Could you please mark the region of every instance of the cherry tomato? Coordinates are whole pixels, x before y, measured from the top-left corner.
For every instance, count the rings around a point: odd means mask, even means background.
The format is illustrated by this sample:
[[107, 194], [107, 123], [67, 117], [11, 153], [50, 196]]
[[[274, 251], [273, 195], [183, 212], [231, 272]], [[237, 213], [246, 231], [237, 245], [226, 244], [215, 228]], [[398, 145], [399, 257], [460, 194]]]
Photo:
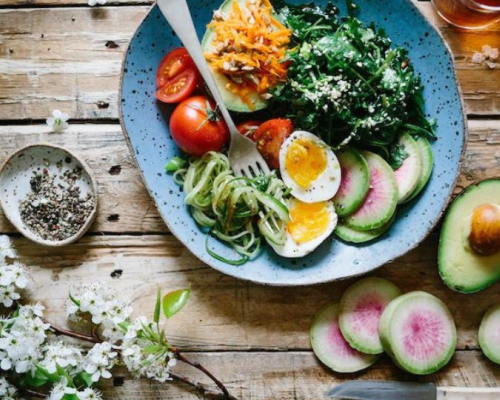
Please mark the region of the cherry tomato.
[[261, 121], [251, 120], [240, 123], [240, 124], [237, 125], [237, 128], [241, 134], [252, 140], [254, 140], [254, 134], [257, 129], [262, 123]]
[[193, 96], [180, 103], [175, 109], [170, 118], [170, 133], [174, 141], [182, 150], [191, 155], [196, 156], [200, 156], [209, 151], [213, 151], [222, 152], [228, 143], [230, 136], [228, 127], [215, 113], [215, 106], [214, 102], [203, 96]]
[[156, 95], [157, 99], [166, 103], [177, 103], [189, 97], [197, 86], [197, 76], [195, 71], [191, 69], [183, 71], [167, 82], [157, 90]]
[[253, 137], [257, 144], [257, 148], [268, 164], [270, 168], [279, 168], [279, 152], [282, 144], [288, 136], [290, 136], [293, 131], [293, 125], [291, 121], [287, 119], [271, 119], [261, 124], [255, 132]]
[[190, 56], [185, 48], [177, 48], [168, 53], [161, 62], [157, 72], [156, 80], [158, 89], [156, 93], [158, 100], [168, 103], [177, 103], [189, 97], [195, 89], [198, 83], [199, 78], [199, 74]]

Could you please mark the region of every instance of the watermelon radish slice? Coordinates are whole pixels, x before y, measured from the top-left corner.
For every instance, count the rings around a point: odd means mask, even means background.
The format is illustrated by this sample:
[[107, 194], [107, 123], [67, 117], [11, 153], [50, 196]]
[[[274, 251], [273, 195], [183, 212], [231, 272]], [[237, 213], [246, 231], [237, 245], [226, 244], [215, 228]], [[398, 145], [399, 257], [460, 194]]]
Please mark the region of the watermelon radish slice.
[[382, 354], [384, 350], [379, 339], [378, 328], [379, 319], [383, 311], [392, 300], [401, 295], [399, 288], [389, 281], [381, 278], [373, 277], [360, 280], [348, 288], [343, 295], [340, 303], [339, 318], [339, 325], [342, 333], [347, 342], [355, 349], [361, 352], [369, 354]]
[[454, 354], [457, 341], [456, 327], [448, 308], [439, 299], [432, 295], [421, 291], [415, 291], [400, 296], [391, 302], [383, 312], [379, 322], [379, 336], [384, 349], [402, 369], [413, 374], [422, 375], [433, 373], [445, 366]]
[[419, 137], [416, 141], [419, 148], [422, 161], [422, 172], [418, 183], [416, 188], [409, 197], [406, 202], [411, 200], [415, 198], [422, 190], [425, 186], [429, 180], [433, 169], [434, 163], [434, 159], [432, 149], [427, 139], [423, 137]]
[[333, 302], [325, 305], [318, 311], [313, 320], [310, 331], [310, 339], [312, 348], [315, 354], [321, 361], [335, 372], [348, 373], [356, 372], [366, 368], [374, 364], [380, 356], [363, 354], [350, 347], [343, 337], [338, 324], [338, 316], [339, 302]]
[[486, 357], [495, 363], [500, 364], [500, 305], [495, 305], [487, 311], [482, 319], [478, 334], [479, 344]]
[[403, 146], [408, 155], [399, 168], [395, 170], [395, 174], [398, 187], [398, 193], [399, 195], [398, 204], [405, 202], [410, 197], [417, 187], [423, 170], [420, 149], [416, 142], [407, 132], [399, 136], [398, 145]]
[[358, 230], [371, 230], [380, 227], [390, 220], [396, 209], [398, 198], [398, 188], [394, 172], [387, 162], [378, 155], [374, 153], [366, 151], [361, 152], [368, 164], [370, 172], [370, 188], [367, 195], [360, 208], [355, 212], [343, 220], [343, 223], [349, 227]]
[[360, 207], [368, 192], [370, 184], [370, 174], [367, 162], [360, 152], [352, 148], [345, 147], [342, 151], [337, 152], [336, 155], [339, 161], [341, 169], [341, 180], [339, 189], [333, 199], [336, 211], [339, 217], [343, 217], [352, 214]]
[[335, 235], [342, 240], [346, 242], [353, 243], [365, 243], [373, 240], [384, 234], [390, 227], [393, 223], [396, 217], [396, 213], [394, 213], [390, 220], [380, 227], [370, 230], [362, 231], [353, 229], [349, 227], [342, 223], [338, 223], [334, 231]]

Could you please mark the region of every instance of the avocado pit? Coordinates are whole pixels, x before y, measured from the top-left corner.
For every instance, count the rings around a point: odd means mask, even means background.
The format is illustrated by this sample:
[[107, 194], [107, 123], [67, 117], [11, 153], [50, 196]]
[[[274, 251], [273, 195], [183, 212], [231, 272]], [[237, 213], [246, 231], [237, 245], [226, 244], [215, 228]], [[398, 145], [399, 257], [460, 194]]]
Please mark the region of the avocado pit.
[[479, 255], [491, 255], [500, 251], [500, 205], [491, 203], [482, 204], [474, 208], [471, 214], [470, 221], [470, 233], [468, 237], [469, 245], [474, 252]]

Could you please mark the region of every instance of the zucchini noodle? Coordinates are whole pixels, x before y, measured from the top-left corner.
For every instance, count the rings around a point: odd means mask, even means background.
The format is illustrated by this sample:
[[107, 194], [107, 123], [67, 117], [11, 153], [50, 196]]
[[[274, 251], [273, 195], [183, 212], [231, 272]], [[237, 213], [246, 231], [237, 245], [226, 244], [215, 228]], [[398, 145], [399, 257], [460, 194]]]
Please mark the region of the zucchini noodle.
[[290, 192], [283, 182], [273, 173], [268, 176], [259, 176], [255, 178], [236, 177], [231, 170], [228, 158], [224, 154], [213, 152], [207, 152], [202, 158], [191, 160], [188, 169], [179, 169], [174, 174], [174, 181], [178, 184], [182, 184], [186, 195], [185, 203], [189, 205], [194, 219], [201, 226], [208, 229], [211, 234], [220, 240], [229, 244], [242, 258], [236, 261], [228, 260], [207, 248], [210, 254], [218, 259], [232, 264], [239, 265], [256, 256], [260, 252], [263, 236], [269, 241], [278, 245], [284, 244], [286, 236], [286, 228], [289, 218], [288, 210], [284, 201]]

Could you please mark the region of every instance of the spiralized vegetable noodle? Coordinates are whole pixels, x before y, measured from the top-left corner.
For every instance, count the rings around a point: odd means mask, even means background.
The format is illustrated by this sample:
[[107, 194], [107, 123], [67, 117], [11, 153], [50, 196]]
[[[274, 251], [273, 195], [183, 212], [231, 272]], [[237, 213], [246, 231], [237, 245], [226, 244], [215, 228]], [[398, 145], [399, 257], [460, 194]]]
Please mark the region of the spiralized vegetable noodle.
[[178, 170], [174, 175], [176, 182], [182, 184], [186, 196], [185, 201], [191, 208], [192, 216], [199, 225], [208, 229], [210, 233], [233, 247], [243, 257], [236, 261], [227, 260], [206, 247], [210, 254], [219, 259], [232, 264], [241, 264], [260, 253], [263, 235], [267, 240], [279, 245], [285, 243], [286, 227], [289, 219], [288, 210], [284, 203], [284, 198], [288, 196], [288, 190], [284, 183], [273, 174], [254, 178], [236, 177], [231, 170], [228, 158], [224, 154], [213, 152], [208, 152], [201, 158], [191, 161], [187, 169]]

